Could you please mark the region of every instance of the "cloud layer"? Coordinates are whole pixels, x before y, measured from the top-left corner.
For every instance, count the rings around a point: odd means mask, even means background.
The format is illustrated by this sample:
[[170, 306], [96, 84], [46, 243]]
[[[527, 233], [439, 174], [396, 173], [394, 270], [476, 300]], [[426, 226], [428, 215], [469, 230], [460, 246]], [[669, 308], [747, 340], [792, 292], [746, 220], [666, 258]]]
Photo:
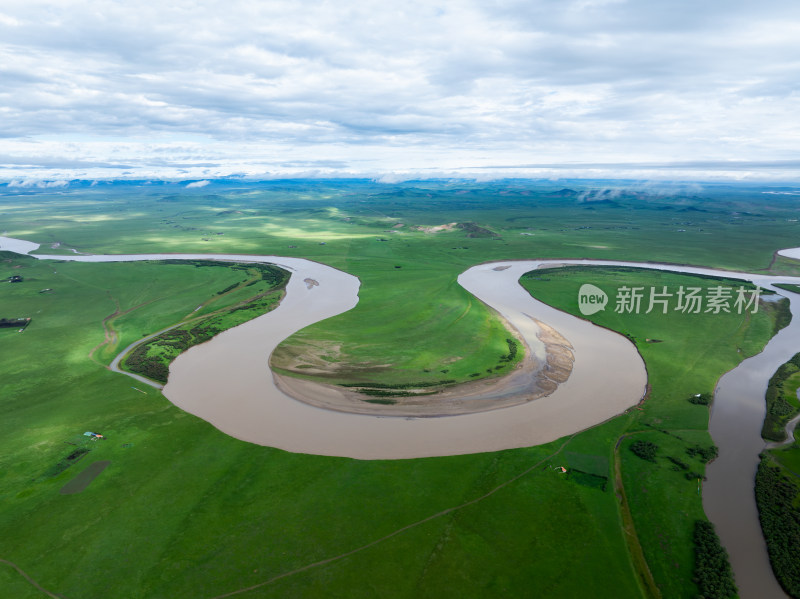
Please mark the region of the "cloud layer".
[[126, 172], [202, 178], [230, 173], [297, 172], [376, 172], [423, 169], [459, 170], [491, 166], [659, 163], [791, 160], [797, 155], [800, 66], [800, 3], [789, 1], [636, 2], [621, 0], [531, 0], [407, 2], [392, 5], [384, 2], [160, 2], [46, 2], [6, 0], [0, 9], [0, 178], [34, 173], [124, 176]]

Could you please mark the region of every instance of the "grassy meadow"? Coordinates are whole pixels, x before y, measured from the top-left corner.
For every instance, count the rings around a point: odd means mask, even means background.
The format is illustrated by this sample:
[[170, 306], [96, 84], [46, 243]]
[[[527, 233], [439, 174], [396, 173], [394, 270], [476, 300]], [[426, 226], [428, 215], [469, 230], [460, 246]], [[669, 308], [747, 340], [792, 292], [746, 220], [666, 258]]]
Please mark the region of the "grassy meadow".
[[[696, 447], [707, 448], [714, 445], [707, 431], [709, 412], [707, 407], [690, 403], [688, 399], [699, 393], [712, 393], [718, 377], [741, 360], [757, 353], [773, 333], [776, 304], [761, 302], [756, 314], [675, 312], [675, 297], [666, 315], [659, 306], [646, 315], [647, 293], [640, 314], [615, 312], [614, 299], [616, 290], [624, 286], [663, 289], [674, 293], [681, 287], [701, 287], [703, 297], [709, 288], [719, 285], [740, 287], [742, 282], [631, 268], [570, 267], [535, 271], [523, 277], [521, 283], [538, 299], [579, 316], [578, 291], [582, 283], [592, 283], [609, 293], [609, 306], [588, 318], [595, 323], [632, 337], [647, 366], [650, 389], [646, 400], [630, 413], [628, 425], [619, 442], [622, 478], [638, 536], [654, 578], [665, 597], [687, 596], [687, 582], [691, 580], [694, 558], [691, 543], [695, 520], [704, 518], [696, 474], [704, 475], [705, 464], [699, 456], [686, 453]], [[634, 441], [648, 441], [658, 446], [655, 463], [641, 459], [627, 449]]]
[[[25, 332], [0, 328], [0, 410], [0, 558], [14, 563], [44, 587], [67, 599], [102, 597], [218, 597], [242, 588], [241, 597], [643, 597], [654, 584], [664, 597], [693, 596], [691, 536], [694, 520], [704, 518], [697, 483], [685, 474], [703, 472], [704, 463], [686, 450], [709, 447], [708, 409], [686, 401], [694, 393], [711, 391], [718, 376], [767, 342], [775, 317], [765, 310], [750, 316], [595, 314], [591, 320], [633, 336], [648, 368], [652, 390], [642, 406], [583, 433], [543, 446], [485, 454], [399, 461], [365, 461], [294, 454], [237, 441], [173, 406], [155, 390], [136, 391], [132, 380], [104, 369], [119, 348], [180, 320], [235, 305], [255, 290], [241, 286], [248, 274], [230, 268], [148, 263], [90, 264], [44, 262], [2, 255], [0, 280], [19, 273], [25, 281], [0, 285], [0, 317], [33, 317]], [[58, 193], [6, 191], [0, 198], [2, 232], [42, 243], [41, 253], [231, 252], [296, 256], [317, 260], [359, 276], [362, 283], [358, 308], [295, 334], [280, 351], [297, 355], [313, 350], [332, 359], [327, 379], [393, 382], [468, 378], [475, 372], [489, 377], [509, 335], [488, 309], [457, 286], [456, 275], [478, 262], [513, 258], [576, 257], [667, 261], [737, 269], [793, 271], [793, 262], [773, 258], [774, 250], [800, 244], [794, 204], [747, 188], [674, 189], [627, 192], [589, 183], [412, 183], [390, 186], [364, 181], [209, 185], [200, 192], [167, 185], [99, 186]], [[565, 269], [524, 283], [536, 298], [575, 313], [577, 288], [586, 281], [611, 290], [623, 279], [639, 285], [709, 285], [717, 283], [664, 272]], [[81, 494], [61, 495], [58, 490], [94, 461], [111, 460], [111, 465]], [[0, 596], [42, 596], [11, 567], [0, 562]], [[655, 463], [640, 459], [628, 447], [639, 439], [659, 446]], [[92, 450], [57, 475], [46, 475], [74, 451], [79, 442]], [[76, 439], [86, 430], [105, 434], [105, 442]], [[617, 482], [625, 492], [625, 503], [617, 499]], [[466, 226], [431, 230], [453, 222]]]
[[[169, 366], [176, 357], [191, 347], [209, 340], [221, 332], [244, 323], [277, 307], [283, 296], [283, 290], [290, 277], [290, 272], [268, 264], [230, 264], [208, 261], [196, 261], [190, 264], [196, 268], [211, 268], [232, 270], [245, 273], [245, 278], [222, 289], [209, 299], [198, 306], [189, 317], [127, 351], [121, 363], [123, 369], [163, 384], [167, 382]], [[237, 301], [244, 291], [246, 298]], [[208, 312], [211, 306], [215, 307], [214, 311]]]

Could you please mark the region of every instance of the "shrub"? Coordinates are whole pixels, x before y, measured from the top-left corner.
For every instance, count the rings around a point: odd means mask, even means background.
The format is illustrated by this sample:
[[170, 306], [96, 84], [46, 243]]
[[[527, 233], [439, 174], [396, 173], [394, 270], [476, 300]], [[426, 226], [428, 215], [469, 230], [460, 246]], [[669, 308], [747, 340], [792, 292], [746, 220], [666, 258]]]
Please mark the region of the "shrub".
[[716, 446], [712, 445], [708, 447], [703, 447], [699, 445], [697, 445], [687, 448], [686, 453], [692, 457], [698, 457], [702, 462], [707, 463], [718, 456], [718, 449]]
[[658, 446], [652, 442], [639, 440], [634, 442], [630, 446], [630, 450], [636, 455], [642, 459], [653, 462], [655, 462], [656, 454]]
[[700, 405], [709, 406], [713, 398], [712, 394], [708, 393], [702, 393], [698, 395], [688, 398], [689, 402], [696, 405]]

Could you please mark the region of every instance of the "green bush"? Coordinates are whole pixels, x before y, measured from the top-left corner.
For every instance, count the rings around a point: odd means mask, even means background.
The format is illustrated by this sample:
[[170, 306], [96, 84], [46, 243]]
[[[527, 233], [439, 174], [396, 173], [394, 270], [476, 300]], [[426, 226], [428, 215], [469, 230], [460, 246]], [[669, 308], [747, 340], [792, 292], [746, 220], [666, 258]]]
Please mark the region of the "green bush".
[[709, 393], [701, 393], [701, 394], [688, 398], [689, 402], [696, 405], [700, 405], [709, 406], [713, 398], [713, 395]]
[[690, 456], [699, 458], [702, 462], [707, 463], [714, 459], [718, 456], [718, 449], [716, 446], [712, 445], [708, 447], [703, 447], [699, 445], [695, 445], [686, 449], [686, 453]]
[[639, 440], [634, 442], [630, 446], [630, 450], [636, 455], [642, 459], [653, 462], [655, 461], [658, 446], [652, 442]]

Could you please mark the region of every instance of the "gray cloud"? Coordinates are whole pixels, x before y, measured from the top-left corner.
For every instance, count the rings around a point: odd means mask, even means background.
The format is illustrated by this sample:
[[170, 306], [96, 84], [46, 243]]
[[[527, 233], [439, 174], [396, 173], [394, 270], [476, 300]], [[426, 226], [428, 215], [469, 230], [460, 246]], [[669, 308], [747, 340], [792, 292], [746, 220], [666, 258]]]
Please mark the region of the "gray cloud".
[[[773, 161], [793, 156], [800, 130], [796, 117], [800, 66], [793, 58], [800, 53], [800, 4], [794, 1], [632, 2], [621, 0], [549, 0], [410, 2], [394, 5], [376, 2], [348, 2], [314, 5], [278, 0], [263, 4], [238, 1], [191, 3], [45, 2], [8, 0], [0, 10], [0, 132], [9, 160], [0, 159], [5, 168], [216, 169], [220, 172], [250, 172], [267, 164], [320, 163], [410, 169], [435, 161], [440, 168], [537, 163], [663, 163], [689, 161]], [[192, 138], [190, 146], [174, 139]]]
[[132, 168], [132, 165], [101, 161], [93, 161], [69, 159], [51, 156], [13, 156], [0, 154], [0, 169], [13, 169], [21, 167], [36, 169], [48, 169], [52, 168], [69, 169], [88, 168], [111, 169], [119, 169]]

